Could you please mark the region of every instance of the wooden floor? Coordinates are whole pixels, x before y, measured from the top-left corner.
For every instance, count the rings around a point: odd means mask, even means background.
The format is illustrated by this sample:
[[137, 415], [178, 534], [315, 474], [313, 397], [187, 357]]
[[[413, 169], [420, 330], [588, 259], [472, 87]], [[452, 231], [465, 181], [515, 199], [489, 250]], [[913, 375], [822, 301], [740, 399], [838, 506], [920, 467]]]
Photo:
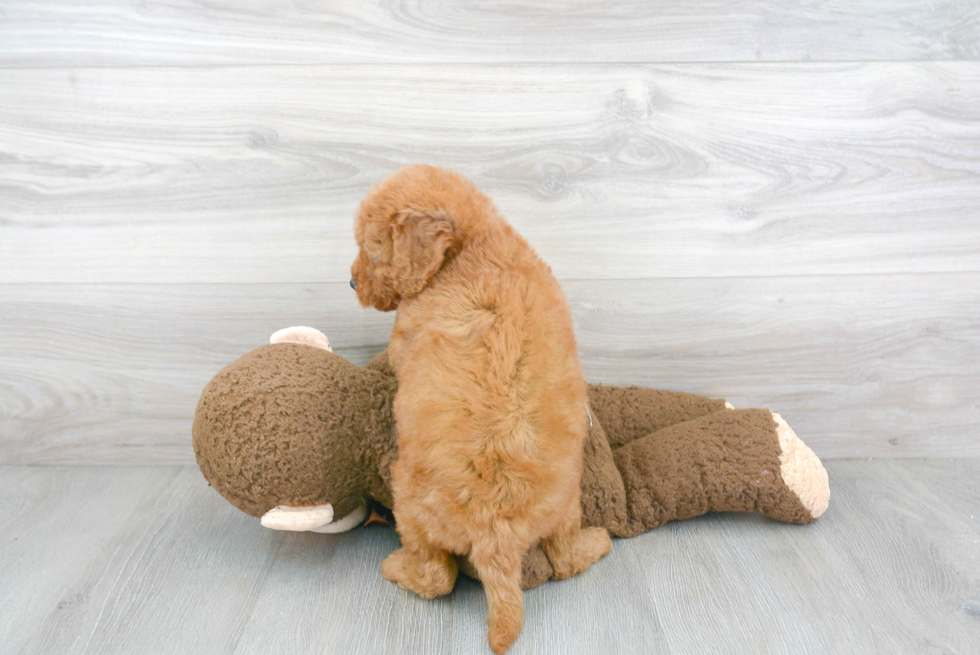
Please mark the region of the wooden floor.
[[[490, 653], [485, 640], [485, 602], [480, 586], [464, 578], [445, 599], [425, 602], [380, 578], [379, 562], [398, 545], [392, 528], [366, 527], [341, 536], [273, 532], [231, 507], [207, 486], [196, 467], [0, 467], [0, 653]], [[583, 576], [526, 592], [527, 625], [510, 653], [976, 653], [980, 644], [980, 459], [904, 460], [844, 460], [828, 462], [833, 494], [828, 514], [810, 526], [785, 525], [755, 515], [719, 514], [671, 524], [631, 540], [617, 540], [611, 554]]]

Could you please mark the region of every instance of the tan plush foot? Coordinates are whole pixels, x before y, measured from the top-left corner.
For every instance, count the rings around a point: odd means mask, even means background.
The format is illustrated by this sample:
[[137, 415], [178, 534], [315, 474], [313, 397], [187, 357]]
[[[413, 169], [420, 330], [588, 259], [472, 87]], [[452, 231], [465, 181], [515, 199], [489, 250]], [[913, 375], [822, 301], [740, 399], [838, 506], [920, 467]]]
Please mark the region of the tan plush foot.
[[780, 449], [780, 471], [784, 482], [814, 518], [821, 516], [827, 509], [830, 495], [828, 473], [814, 452], [799, 439], [791, 428], [779, 414], [773, 413]]
[[457, 567], [455, 561], [448, 553], [435, 554], [427, 558], [414, 555], [403, 548], [391, 554], [382, 564], [382, 576], [396, 583], [402, 588], [415, 593], [427, 600], [451, 593], [457, 576]]
[[295, 326], [282, 329], [274, 333], [270, 338], [270, 344], [285, 343], [296, 343], [308, 345], [333, 352], [326, 335], [314, 328], [303, 326]]

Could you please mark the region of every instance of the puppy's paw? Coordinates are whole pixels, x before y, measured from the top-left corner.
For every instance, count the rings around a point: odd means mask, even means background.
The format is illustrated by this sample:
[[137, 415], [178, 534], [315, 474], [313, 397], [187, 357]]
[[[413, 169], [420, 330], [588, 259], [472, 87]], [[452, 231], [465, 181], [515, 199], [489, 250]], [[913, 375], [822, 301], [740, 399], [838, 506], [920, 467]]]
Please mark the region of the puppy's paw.
[[605, 528], [596, 527], [582, 529], [582, 547], [584, 558], [590, 560], [588, 566], [596, 562], [611, 551], [611, 539], [608, 532]]
[[600, 527], [584, 528], [574, 543], [570, 552], [566, 556], [553, 558], [552, 563], [556, 579], [562, 579], [575, 576], [582, 573], [604, 556], [611, 551], [611, 540], [607, 531]]
[[412, 554], [402, 548], [392, 553], [382, 564], [382, 575], [387, 579], [398, 584], [402, 588], [415, 593], [427, 600], [450, 593], [454, 586], [458, 571], [455, 561], [448, 553], [436, 554], [429, 558], [425, 558]]

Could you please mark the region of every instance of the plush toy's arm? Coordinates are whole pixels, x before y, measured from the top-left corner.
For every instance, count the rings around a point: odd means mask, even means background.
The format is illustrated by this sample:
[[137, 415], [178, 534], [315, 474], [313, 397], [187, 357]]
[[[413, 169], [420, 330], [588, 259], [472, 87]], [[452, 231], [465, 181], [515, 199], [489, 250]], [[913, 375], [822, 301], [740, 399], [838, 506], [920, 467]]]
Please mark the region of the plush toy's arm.
[[666, 428], [613, 451], [613, 458], [622, 477], [627, 499], [628, 522], [614, 536], [627, 537], [634, 536], [672, 520], [688, 518], [712, 511], [758, 511], [773, 519], [796, 523], [808, 523], [826, 511], [829, 495], [828, 476], [820, 461], [779, 416], [761, 408], [741, 410], [725, 410]]
[[727, 404], [724, 400], [712, 399], [688, 393], [658, 390], [639, 387], [621, 387], [590, 384], [588, 388], [590, 408], [603, 427], [610, 445], [614, 450], [637, 439], [645, 437], [661, 429], [723, 410]]

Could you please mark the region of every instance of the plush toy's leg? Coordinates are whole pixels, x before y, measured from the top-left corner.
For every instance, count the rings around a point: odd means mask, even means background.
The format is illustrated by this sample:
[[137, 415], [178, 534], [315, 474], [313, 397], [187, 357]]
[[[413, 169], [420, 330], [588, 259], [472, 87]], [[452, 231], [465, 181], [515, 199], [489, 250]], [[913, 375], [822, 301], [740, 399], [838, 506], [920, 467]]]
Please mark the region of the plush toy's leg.
[[722, 411], [664, 429], [617, 450], [612, 453], [626, 490], [629, 522], [616, 536], [634, 536], [671, 520], [688, 518], [712, 511], [758, 511], [773, 519], [797, 523], [807, 523], [820, 516], [827, 507], [829, 488], [826, 471], [814, 453], [802, 443], [782, 420], [766, 409], [723, 410]]
[[612, 450], [667, 427], [726, 409], [725, 401], [686, 393], [634, 387], [620, 387], [601, 385], [588, 385], [590, 408], [603, 427]]

